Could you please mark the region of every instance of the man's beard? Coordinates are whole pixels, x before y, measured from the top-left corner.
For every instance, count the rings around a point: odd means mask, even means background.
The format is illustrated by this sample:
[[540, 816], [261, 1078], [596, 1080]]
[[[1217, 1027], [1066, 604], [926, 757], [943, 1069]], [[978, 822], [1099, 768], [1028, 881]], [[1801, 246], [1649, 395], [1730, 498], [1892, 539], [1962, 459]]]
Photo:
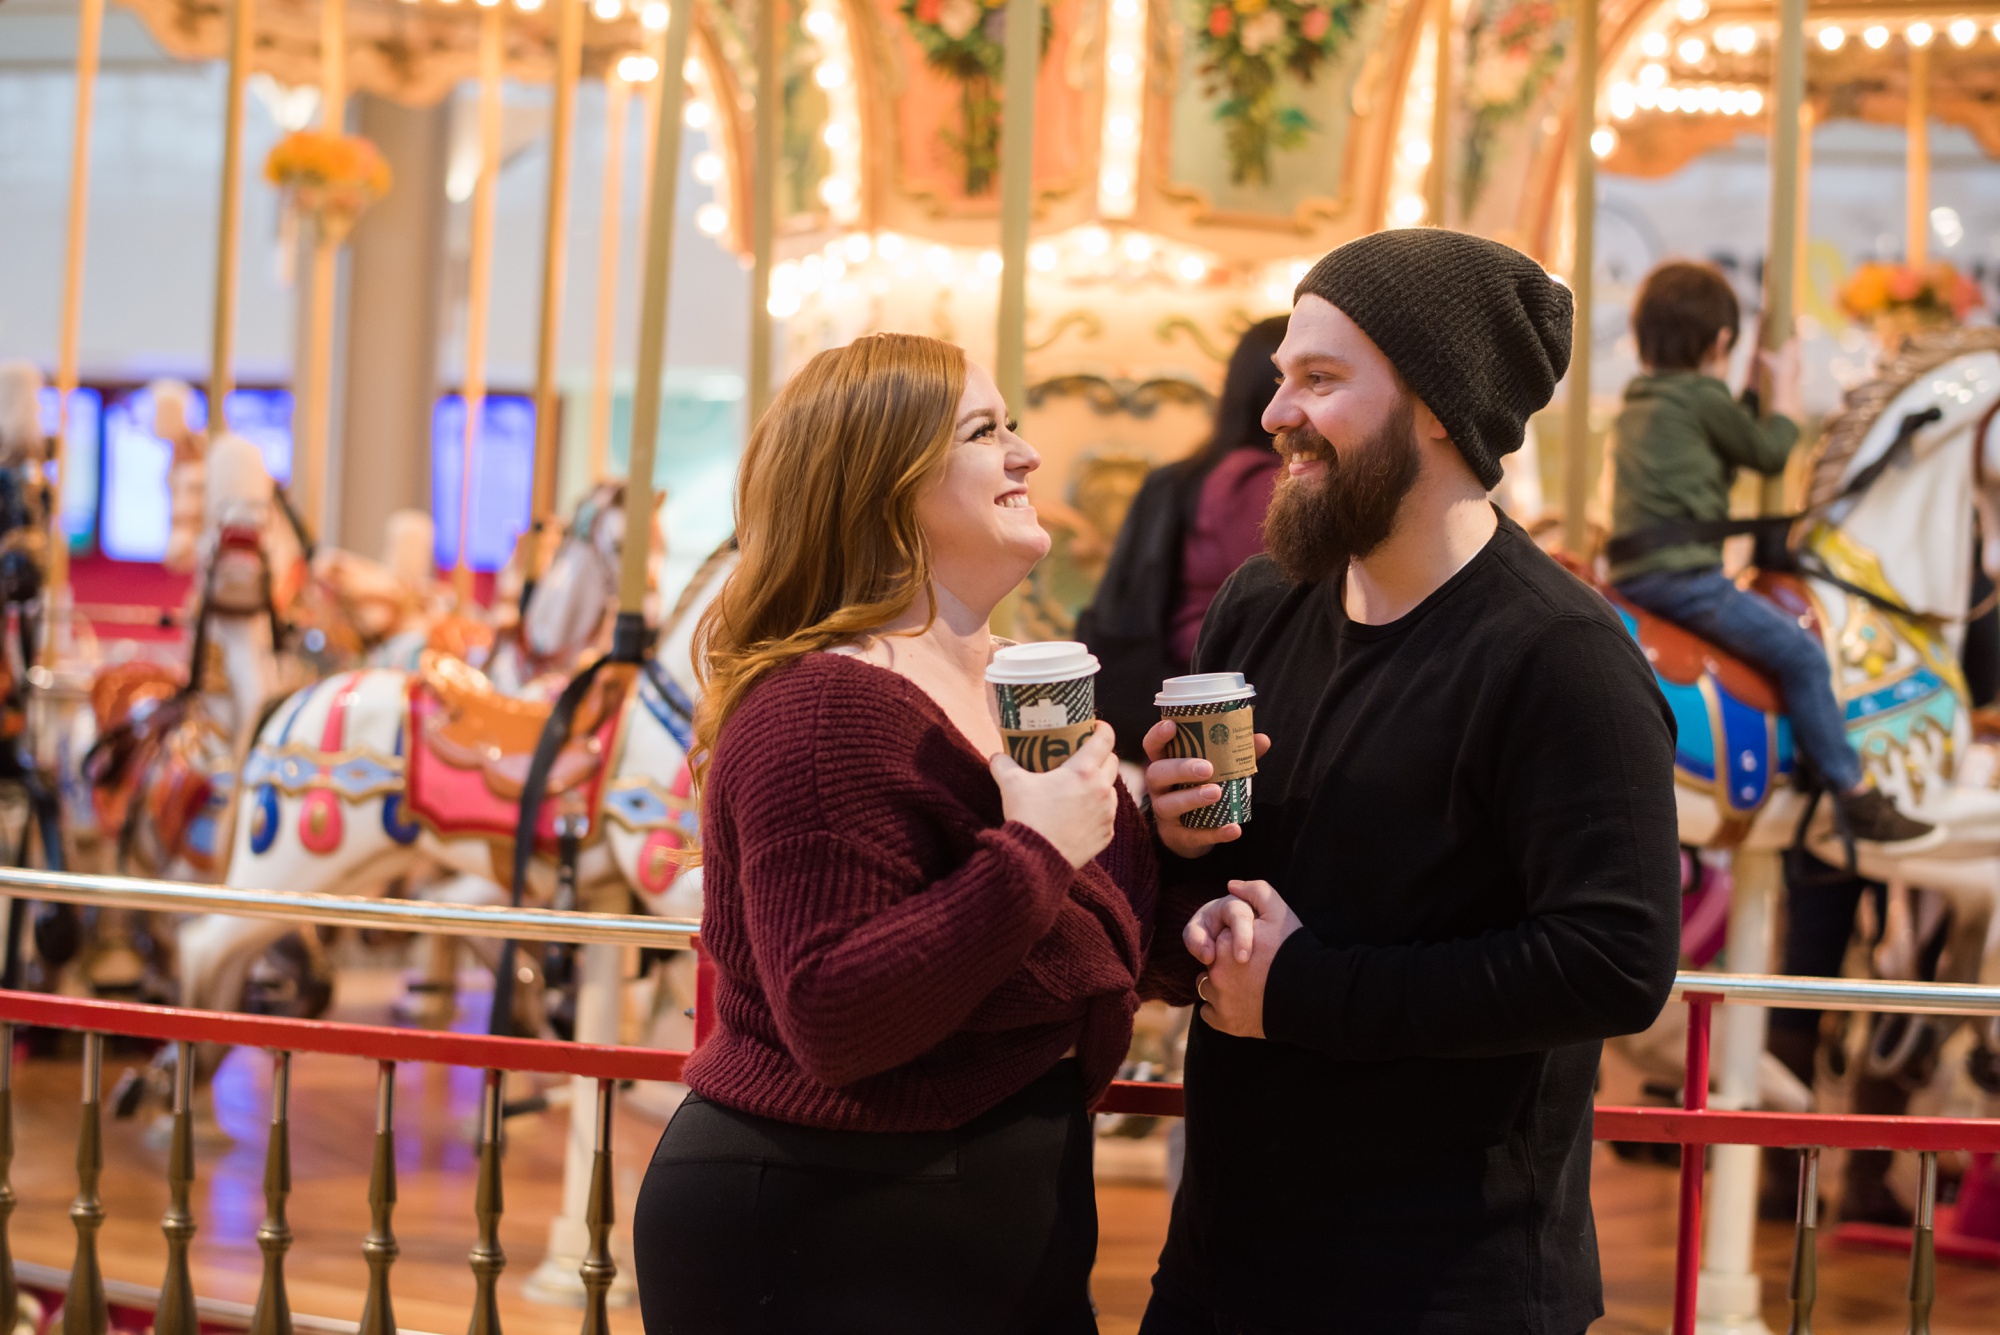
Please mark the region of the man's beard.
[[1317, 479], [1281, 477], [1262, 526], [1266, 547], [1282, 575], [1296, 583], [1314, 583], [1345, 572], [1350, 560], [1366, 558], [1391, 536], [1402, 501], [1416, 484], [1422, 460], [1414, 438], [1414, 404], [1406, 399], [1370, 438], [1338, 457], [1310, 422], [1278, 434], [1274, 447], [1288, 459], [1299, 454], [1326, 461], [1325, 473]]

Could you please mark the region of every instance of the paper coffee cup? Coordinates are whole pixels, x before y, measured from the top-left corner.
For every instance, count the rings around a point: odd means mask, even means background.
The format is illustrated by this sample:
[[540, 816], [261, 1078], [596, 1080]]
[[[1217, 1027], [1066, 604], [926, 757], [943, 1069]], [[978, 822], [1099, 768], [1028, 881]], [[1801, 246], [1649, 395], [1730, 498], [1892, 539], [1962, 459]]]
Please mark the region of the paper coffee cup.
[[1178, 818], [1184, 827], [1213, 828], [1249, 822], [1252, 814], [1252, 779], [1257, 769], [1253, 706], [1255, 691], [1241, 673], [1209, 673], [1166, 679], [1155, 699], [1163, 718], [1176, 724], [1176, 735], [1166, 751], [1169, 758], [1206, 758], [1215, 768], [1210, 782], [1221, 785], [1222, 799], [1211, 805], [1184, 813]]
[[996, 651], [985, 675], [997, 695], [1002, 735], [1009, 755], [1024, 768], [1042, 773], [1062, 765], [1095, 730], [1094, 679], [1100, 664], [1081, 642], [1040, 642], [1007, 646]]

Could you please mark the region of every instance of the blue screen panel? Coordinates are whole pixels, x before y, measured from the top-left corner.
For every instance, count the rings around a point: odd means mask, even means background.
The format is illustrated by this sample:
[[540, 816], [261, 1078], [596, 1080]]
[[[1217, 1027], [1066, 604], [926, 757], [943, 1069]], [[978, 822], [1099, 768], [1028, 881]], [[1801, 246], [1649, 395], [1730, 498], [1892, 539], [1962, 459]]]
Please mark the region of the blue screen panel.
[[[86, 549], [95, 526], [97, 508], [101, 442], [102, 397], [97, 389], [80, 387], [71, 394], [63, 487], [62, 524], [72, 550]], [[43, 387], [39, 397], [42, 434], [52, 439], [57, 434], [59, 397], [55, 387]]]
[[[474, 571], [496, 571], [510, 559], [517, 538], [529, 526], [532, 504], [534, 437], [534, 405], [529, 395], [489, 395], [485, 400], [474, 455], [467, 562]], [[432, 498], [437, 565], [451, 569], [457, 562], [462, 472], [466, 419], [463, 397], [453, 393], [440, 397], [434, 410], [432, 434]]]
[[[168, 473], [171, 463], [171, 446], [153, 433], [153, 398], [150, 389], [139, 389], [116, 397], [104, 415], [104, 463], [100, 523], [100, 545], [105, 554], [115, 560], [157, 562], [164, 557], [172, 521]], [[289, 479], [292, 447], [291, 425], [292, 395], [287, 389], [241, 389], [229, 396], [229, 419], [234, 430], [257, 445], [274, 477], [282, 483]], [[190, 395], [189, 426], [198, 431], [206, 428], [206, 397], [198, 389]]]

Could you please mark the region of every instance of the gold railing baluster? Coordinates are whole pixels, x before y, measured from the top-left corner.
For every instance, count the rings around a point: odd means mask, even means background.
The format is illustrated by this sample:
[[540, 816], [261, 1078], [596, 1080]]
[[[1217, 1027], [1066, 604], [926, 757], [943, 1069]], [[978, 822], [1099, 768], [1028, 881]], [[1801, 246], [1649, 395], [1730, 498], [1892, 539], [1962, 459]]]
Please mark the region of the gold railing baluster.
[[1798, 1208], [1790, 1286], [1791, 1319], [1787, 1335], [1811, 1335], [1811, 1314], [1816, 1301], [1816, 1241], [1818, 1202], [1819, 1149], [1815, 1147], [1801, 1151]]
[[1936, 1295], [1936, 1269], [1934, 1243], [1934, 1211], [1937, 1188], [1937, 1155], [1934, 1150], [1920, 1153], [1920, 1186], [1914, 1227], [1909, 1287], [1910, 1315], [1908, 1335], [1930, 1335], [1930, 1316]]
[[98, 1196], [103, 1160], [101, 1138], [100, 1101], [103, 1036], [97, 1033], [84, 1034], [81, 1116], [77, 1156], [78, 1192], [70, 1211], [77, 1235], [76, 1253], [62, 1312], [62, 1335], [106, 1335], [108, 1316], [103, 1280], [98, 1259], [96, 1237], [106, 1215]]
[[580, 1266], [580, 1277], [586, 1293], [582, 1335], [609, 1335], [608, 1294], [618, 1270], [609, 1246], [614, 1217], [611, 1138], [613, 1081], [601, 1078], [597, 1083], [595, 1148], [585, 1214], [590, 1246]]
[[189, 1246], [198, 1228], [189, 1204], [194, 1176], [192, 1117], [193, 1087], [196, 1058], [193, 1044], [184, 1040], [177, 1044], [171, 1140], [168, 1174], [170, 1203], [161, 1225], [168, 1244], [168, 1260], [155, 1317], [154, 1335], [198, 1335], [199, 1324], [189, 1266]]
[[273, 1052], [272, 1083], [272, 1119], [269, 1130], [263, 1188], [267, 1206], [266, 1215], [256, 1235], [263, 1258], [262, 1280], [251, 1324], [250, 1335], [292, 1335], [292, 1320], [284, 1275], [284, 1258], [294, 1238], [285, 1214], [290, 1187], [288, 1103], [290, 1052]]
[[396, 1199], [393, 1122], [395, 1063], [383, 1060], [378, 1066], [377, 1124], [369, 1188], [372, 1226], [362, 1245], [369, 1273], [367, 1294], [358, 1335], [395, 1335], [396, 1330], [388, 1274], [400, 1251], [391, 1227]]
[[19, 1294], [8, 1237], [9, 1219], [17, 1202], [11, 1183], [11, 1167], [14, 1151], [12, 1119], [12, 1083], [14, 1038], [15, 1032], [13, 1024], [0, 1024], [0, 1335], [12, 1335], [19, 1313]]
[[498, 1235], [503, 1206], [501, 1167], [504, 1134], [501, 1071], [491, 1069], [485, 1073], [475, 1206], [479, 1240], [468, 1258], [477, 1284], [475, 1303], [469, 1323], [469, 1335], [502, 1335], [497, 1303], [497, 1281], [507, 1262]]

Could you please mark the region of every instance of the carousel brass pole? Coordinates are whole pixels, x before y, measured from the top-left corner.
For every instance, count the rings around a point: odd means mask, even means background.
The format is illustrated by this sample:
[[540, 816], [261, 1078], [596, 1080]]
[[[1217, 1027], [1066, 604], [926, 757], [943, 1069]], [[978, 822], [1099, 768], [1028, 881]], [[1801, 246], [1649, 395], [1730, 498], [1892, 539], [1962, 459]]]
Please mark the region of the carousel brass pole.
[[241, 186], [244, 90], [248, 75], [255, 21], [254, 0], [231, 0], [229, 9], [228, 56], [224, 111], [225, 133], [218, 222], [211, 360], [207, 414], [207, 433], [211, 442], [227, 429], [227, 399], [233, 388], [232, 358], [235, 327]]
[[1907, 263], [1913, 267], [1922, 267], [1927, 261], [1930, 179], [1930, 159], [1928, 133], [1928, 97], [1930, 77], [1930, 46], [1911, 43], [1909, 51], [1908, 90], [1906, 101], [1907, 204], [1906, 241]]
[[1426, 178], [1426, 219], [1435, 225], [1443, 226], [1446, 220], [1450, 127], [1449, 109], [1455, 94], [1452, 77], [1453, 0], [1436, 0], [1434, 20], [1434, 99], [1430, 141], [1431, 155]]
[[89, 170], [95, 87], [98, 71], [105, 0], [80, 0], [76, 77], [77, 81], [66, 246], [57, 360], [58, 420], [54, 458], [54, 479], [48, 580], [52, 610], [67, 602], [69, 571], [67, 536], [62, 525], [62, 502], [68, 442], [70, 400], [79, 380], [80, 303], [88, 218]]
[[[1805, 82], [1805, 0], [1778, 0], [1779, 25], [1774, 55], [1771, 119], [1771, 168], [1770, 235], [1764, 273], [1764, 310], [1761, 347], [1767, 351], [1776, 351], [1792, 340], [1796, 331], [1802, 202], [1806, 187], [1802, 164], [1802, 122]], [[1766, 515], [1784, 513], [1784, 480], [1782, 474], [1764, 480], [1760, 500], [1760, 511]]]
[[594, 486], [610, 477], [609, 446], [618, 307], [618, 282], [623, 208], [625, 140], [630, 108], [630, 85], [613, 69], [605, 75], [606, 112], [605, 163], [598, 241], [593, 369], [589, 416], [589, 477]]
[[[299, 453], [294, 465], [292, 489], [297, 509], [312, 535], [326, 533], [324, 508], [332, 399], [332, 352], [339, 237], [335, 230], [340, 225], [322, 217], [313, 223], [306, 349], [296, 404], [300, 424]], [[328, 134], [344, 134], [346, 116], [345, 43], [345, 0], [321, 0], [321, 129]]]
[[479, 55], [480, 87], [479, 118], [480, 166], [472, 202], [467, 309], [466, 349], [462, 393], [465, 416], [460, 479], [459, 526], [454, 581], [461, 611], [471, 602], [473, 583], [468, 558], [473, 476], [486, 392], [487, 320], [491, 286], [491, 262], [502, 122], [503, 13], [496, 0], [481, 15]]
[[536, 369], [533, 515], [536, 520], [547, 520], [556, 510], [559, 400], [557, 361], [567, 241], [575, 96], [581, 61], [583, 0], [558, 0], [558, 45], [544, 222], [540, 315]]
[[1596, 124], [1596, 98], [1598, 74], [1597, 0], [1578, 0], [1575, 31], [1577, 57], [1572, 112], [1573, 193], [1573, 253], [1570, 281], [1575, 310], [1565, 423], [1563, 545], [1570, 554], [1580, 557], [1586, 553], [1588, 537], [1586, 510], [1589, 490], [1592, 437], [1590, 432], [1591, 346], [1594, 253], [1595, 161], [1591, 140]]
[[751, 229], [752, 258], [747, 427], [753, 428], [768, 405], [771, 392], [773, 321], [768, 307], [775, 229], [777, 168], [784, 108], [778, 73], [782, 0], [760, 0], [756, 20], [756, 69], [755, 138], [751, 182]]
[[1010, 411], [1018, 413], [1025, 407], [1025, 335], [1028, 243], [1030, 228], [1036, 88], [1040, 52], [1041, 0], [1006, 0], [1004, 114], [1001, 129], [1001, 254], [1003, 262], [998, 298], [995, 374], [998, 389]]
[[641, 296], [633, 414], [624, 497], [627, 539], [622, 544], [618, 608], [622, 616], [637, 617], [643, 613], [651, 545], [638, 536], [650, 532], [654, 501], [653, 476], [664, 371], [685, 79], [684, 71], [693, 19], [693, 0], [676, 0], [672, 5], [658, 77], [661, 87], [654, 133]]

